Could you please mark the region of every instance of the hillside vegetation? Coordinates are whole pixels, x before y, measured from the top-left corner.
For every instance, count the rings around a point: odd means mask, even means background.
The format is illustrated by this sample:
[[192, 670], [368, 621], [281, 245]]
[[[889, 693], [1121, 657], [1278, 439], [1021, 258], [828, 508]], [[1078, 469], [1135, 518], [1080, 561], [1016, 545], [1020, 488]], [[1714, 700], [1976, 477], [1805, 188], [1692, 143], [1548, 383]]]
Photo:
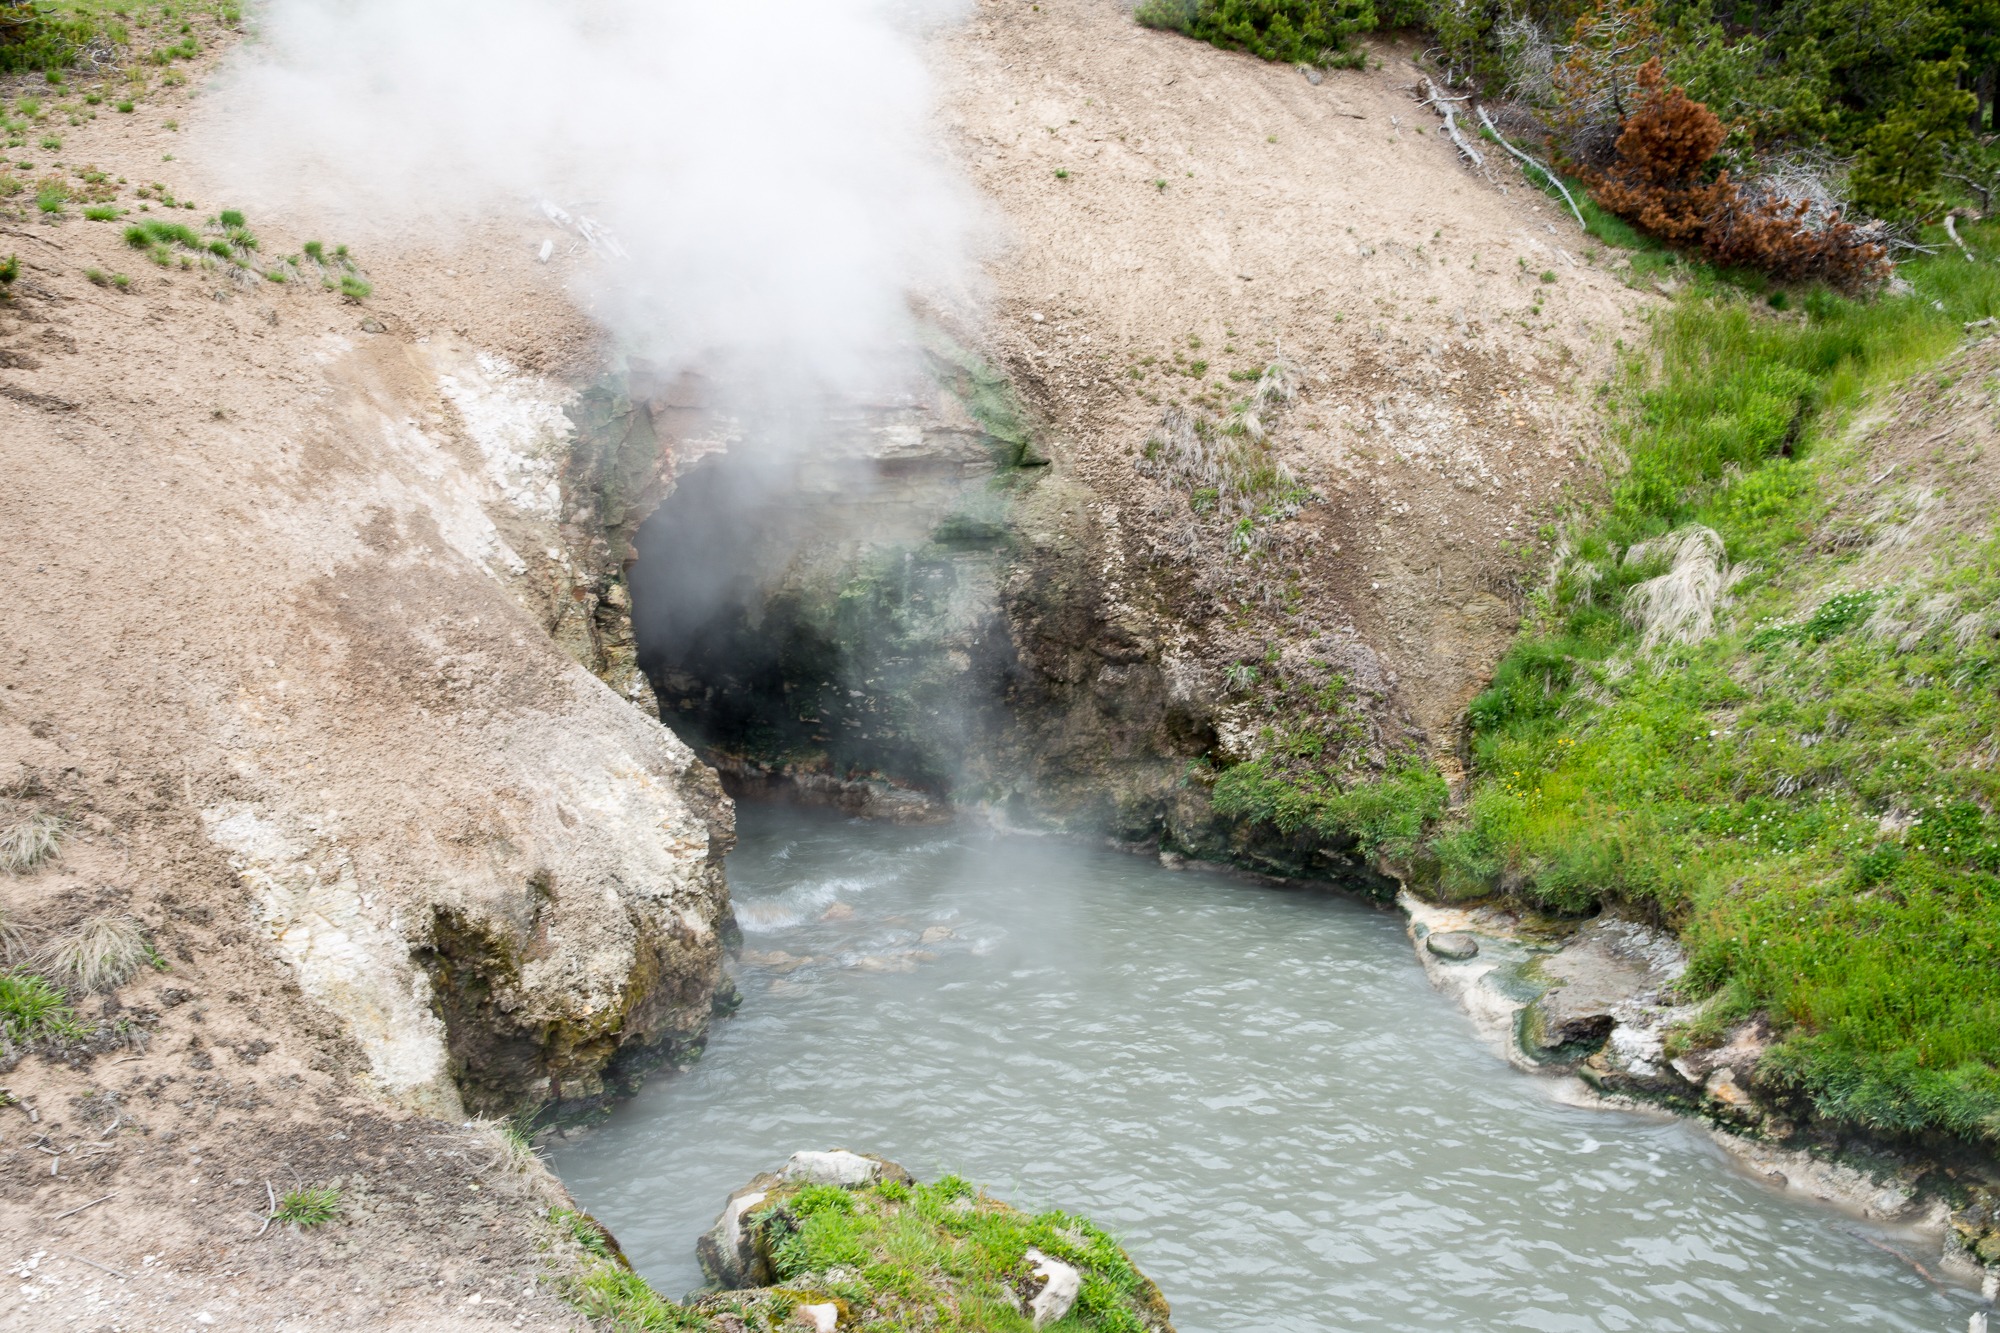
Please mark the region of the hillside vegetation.
[[[1605, 206], [1670, 242], [1721, 251], [1723, 263], [1756, 263], [1777, 232], [1823, 239], [1860, 220], [1879, 219], [1883, 236], [1906, 236], [1957, 203], [1988, 210], [2000, 181], [1994, 103], [2000, 80], [2000, 4], [1993, 0], [1751, 0], [1722, 6], [1703, 0], [1153, 0], [1137, 8], [1137, 20], [1274, 60], [1352, 67], [1365, 57], [1349, 39], [1375, 27], [1418, 31], [1438, 81], [1461, 98], [1495, 103], [1511, 131], [1535, 141], [1564, 170], [1582, 179]], [[1720, 116], [1713, 138], [1684, 132], [1642, 144], [1626, 133], [1647, 96], [1649, 77]], [[1669, 168], [1635, 192], [1629, 179], [1635, 158]], [[1795, 256], [1786, 244], [1773, 257], [1780, 269]]]
[[1603, 503], [1559, 536], [1556, 560], [1515, 645], [1471, 710], [1475, 777], [1465, 809], [1431, 835], [1439, 886], [1454, 896], [1504, 890], [1567, 913], [1619, 902], [1677, 926], [1693, 954], [1687, 988], [1709, 1002], [1685, 1041], [1711, 1039], [1751, 1013], [1767, 1012], [1785, 1037], [1764, 1062], [1771, 1089], [1802, 1096], [1825, 1118], [1873, 1129], [2000, 1141], [2000, 530], [1992, 450], [2000, 361], [1978, 348], [1931, 370], [1960, 344], [1964, 325], [2000, 310], [1993, 227], [1973, 233], [1978, 264], [1951, 253], [1904, 267], [1910, 294], [1865, 302], [1817, 292], [1786, 314], [1714, 284], [1692, 292], [1659, 318], [1654, 348], [1630, 365], [1620, 416], [1625, 465]]

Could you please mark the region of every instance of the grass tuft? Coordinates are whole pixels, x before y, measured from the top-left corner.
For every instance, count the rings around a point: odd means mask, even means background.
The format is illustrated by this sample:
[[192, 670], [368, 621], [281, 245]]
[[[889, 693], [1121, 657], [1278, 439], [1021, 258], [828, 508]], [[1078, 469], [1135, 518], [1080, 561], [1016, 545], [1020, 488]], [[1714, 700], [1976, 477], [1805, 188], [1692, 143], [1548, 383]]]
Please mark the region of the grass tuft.
[[279, 1197], [276, 1211], [271, 1215], [273, 1220], [304, 1230], [323, 1225], [337, 1219], [341, 1213], [341, 1195], [337, 1189], [329, 1187], [306, 1187], [287, 1192]]
[[0, 872], [22, 874], [34, 869], [58, 855], [65, 825], [60, 816], [38, 813], [0, 832]]
[[138, 923], [128, 916], [107, 914], [87, 919], [75, 929], [55, 939], [41, 954], [41, 962], [49, 973], [63, 979], [85, 994], [115, 989], [142, 967], [159, 959]]
[[17, 970], [0, 972], [0, 1034], [7, 1044], [22, 1044], [42, 1040], [78, 1036], [84, 1031], [62, 991], [42, 976]]

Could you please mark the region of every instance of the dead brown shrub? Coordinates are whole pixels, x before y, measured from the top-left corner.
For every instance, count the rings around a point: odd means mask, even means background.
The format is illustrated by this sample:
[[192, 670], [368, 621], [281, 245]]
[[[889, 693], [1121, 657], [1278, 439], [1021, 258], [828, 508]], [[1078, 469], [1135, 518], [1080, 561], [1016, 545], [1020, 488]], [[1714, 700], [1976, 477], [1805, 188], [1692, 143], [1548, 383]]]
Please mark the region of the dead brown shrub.
[[1659, 59], [1652, 59], [1638, 71], [1639, 104], [1624, 121], [1616, 142], [1616, 163], [1605, 170], [1585, 172], [1594, 197], [1604, 207], [1672, 245], [1701, 251], [1717, 265], [1753, 268], [1787, 281], [1819, 280], [1850, 291], [1881, 280], [1888, 272], [1885, 251], [1868, 229], [1843, 220], [1838, 211], [1816, 218], [1808, 200], [1750, 200], [1724, 170], [1707, 179], [1715, 155], [1727, 136], [1727, 128], [1704, 104], [1687, 97], [1681, 88], [1666, 85]]

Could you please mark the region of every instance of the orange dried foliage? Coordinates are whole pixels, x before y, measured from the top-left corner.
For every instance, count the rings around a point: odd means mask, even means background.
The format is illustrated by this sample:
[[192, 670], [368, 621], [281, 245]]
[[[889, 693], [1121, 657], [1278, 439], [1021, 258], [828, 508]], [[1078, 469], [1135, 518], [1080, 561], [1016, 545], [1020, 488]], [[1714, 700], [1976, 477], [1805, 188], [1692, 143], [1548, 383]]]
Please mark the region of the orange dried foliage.
[[1708, 166], [1728, 134], [1725, 125], [1702, 103], [1689, 99], [1681, 88], [1667, 86], [1657, 57], [1637, 72], [1643, 101], [1625, 121], [1616, 142], [1617, 165], [1586, 176], [1599, 204], [1672, 245], [1700, 249], [1715, 264], [1758, 269], [1786, 281], [1821, 280], [1845, 289], [1864, 287], [1885, 277], [1888, 270], [1885, 251], [1865, 230], [1834, 215], [1822, 221], [1811, 219], [1806, 201], [1751, 203], [1725, 171], [1705, 181]]

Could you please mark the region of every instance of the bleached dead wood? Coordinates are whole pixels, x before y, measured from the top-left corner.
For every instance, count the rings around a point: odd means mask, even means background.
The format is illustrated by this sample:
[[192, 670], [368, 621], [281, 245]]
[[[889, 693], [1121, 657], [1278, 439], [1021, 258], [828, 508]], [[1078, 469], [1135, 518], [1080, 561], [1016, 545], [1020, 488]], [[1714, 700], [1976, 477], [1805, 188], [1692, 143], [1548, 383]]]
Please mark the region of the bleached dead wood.
[[1482, 124], [1495, 141], [1517, 159], [1541, 172], [1559, 191], [1581, 227], [1587, 226], [1576, 202], [1559, 177], [1550, 169], [1515, 147], [1501, 135], [1483, 106], [1476, 108]]
[[1427, 94], [1422, 100], [1439, 112], [1443, 119], [1446, 133], [1463, 156], [1475, 167], [1483, 167], [1483, 155], [1466, 139], [1457, 126], [1452, 108], [1454, 102], [1468, 100], [1463, 98], [1455, 99], [1445, 97], [1426, 76], [1421, 83]]

